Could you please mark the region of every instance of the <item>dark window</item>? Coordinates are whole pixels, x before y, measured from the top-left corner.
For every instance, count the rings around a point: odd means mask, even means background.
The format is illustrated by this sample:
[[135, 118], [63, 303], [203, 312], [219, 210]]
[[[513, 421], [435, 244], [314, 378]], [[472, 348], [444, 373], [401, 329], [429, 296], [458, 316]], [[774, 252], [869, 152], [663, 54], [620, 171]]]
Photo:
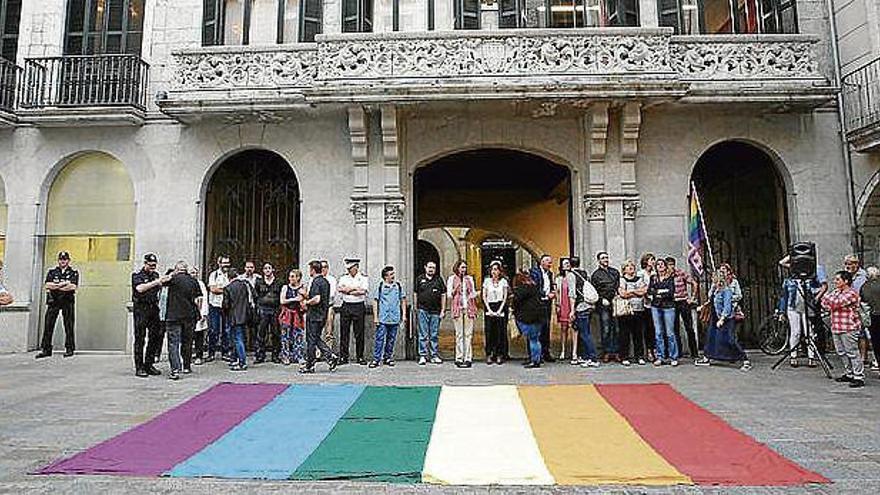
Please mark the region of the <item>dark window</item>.
[[143, 30], [144, 0], [68, 0], [67, 24], [64, 53], [68, 55], [113, 54], [131, 54], [140, 55]]
[[635, 27], [639, 26], [639, 19], [638, 0], [604, 0], [604, 5], [605, 19], [603, 23], [604, 26], [614, 26]]
[[4, 58], [11, 61], [15, 61], [17, 56], [19, 25], [21, 10], [22, 0], [0, 0], [0, 57]]
[[203, 46], [222, 45], [247, 45], [249, 41], [250, 19], [253, 6], [253, 0], [203, 0], [202, 42]]
[[435, 4], [434, 0], [427, 0], [427, 30], [435, 30]]
[[301, 16], [299, 42], [315, 42], [315, 35], [322, 33], [322, 24], [323, 0], [301, 0]]
[[373, 0], [343, 0], [342, 7], [342, 32], [372, 32], [373, 26]]
[[481, 0], [454, 0], [454, 29], [480, 29]]
[[498, 0], [499, 8], [499, 28], [515, 28], [522, 27], [522, 13], [524, 9], [523, 0]]
[[796, 0], [658, 0], [660, 26], [673, 27], [677, 34], [770, 33], [797, 33]]

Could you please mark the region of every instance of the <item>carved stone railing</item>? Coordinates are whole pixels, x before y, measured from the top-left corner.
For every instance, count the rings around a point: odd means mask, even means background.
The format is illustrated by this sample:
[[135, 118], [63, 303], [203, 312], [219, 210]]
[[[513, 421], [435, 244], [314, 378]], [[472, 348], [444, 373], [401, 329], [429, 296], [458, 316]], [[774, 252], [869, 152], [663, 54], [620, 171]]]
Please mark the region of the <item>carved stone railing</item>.
[[670, 44], [671, 63], [680, 78], [687, 81], [709, 82], [727, 80], [751, 80], [760, 79], [781, 80], [824, 80], [819, 70], [815, 48], [817, 38], [799, 35], [708, 35], [706, 36], [674, 36]]
[[166, 113], [218, 111], [230, 112], [243, 105], [255, 110], [286, 108], [296, 105], [329, 102], [407, 101], [472, 98], [624, 98], [628, 97], [687, 98], [698, 100], [813, 101], [826, 101], [835, 93], [820, 69], [816, 37], [805, 35], [757, 35], [673, 36], [670, 28], [604, 28], [600, 29], [551, 29], [369, 33], [318, 35], [316, 43], [251, 47], [231, 46], [188, 49], [174, 52], [174, 81], [167, 99], [158, 103]]
[[365, 34], [354, 37], [346, 35], [327, 35], [319, 38], [319, 81], [383, 79], [412, 80], [417, 79], [498, 78], [611, 75], [672, 75], [669, 59], [669, 36], [666, 30], [585, 29], [581, 30], [532, 30], [466, 31], [406, 33], [395, 33], [393, 37], [379, 33]]
[[173, 91], [257, 89], [292, 88], [307, 88], [314, 84], [317, 68], [317, 50], [314, 44], [285, 45], [253, 47], [247, 46], [221, 46], [182, 50], [174, 53], [176, 68], [173, 81]]

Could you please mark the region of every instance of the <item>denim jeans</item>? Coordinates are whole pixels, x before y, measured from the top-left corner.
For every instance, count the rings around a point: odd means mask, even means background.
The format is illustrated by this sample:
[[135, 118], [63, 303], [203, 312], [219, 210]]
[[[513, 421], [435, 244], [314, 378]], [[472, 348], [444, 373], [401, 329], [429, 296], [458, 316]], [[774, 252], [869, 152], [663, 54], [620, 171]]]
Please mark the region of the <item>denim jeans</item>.
[[663, 308], [651, 307], [655, 331], [656, 355], [657, 359], [666, 359], [677, 360], [679, 356], [679, 352], [675, 340], [674, 327], [676, 312], [675, 308]]
[[619, 339], [617, 323], [616, 319], [613, 315], [613, 310], [612, 306], [605, 306], [600, 303], [597, 309], [601, 330], [601, 341], [604, 354], [615, 354], [619, 353]]
[[379, 323], [376, 329], [374, 351], [374, 360], [380, 363], [383, 359], [383, 351], [384, 353], [384, 359], [391, 360], [393, 357], [394, 347], [397, 333], [399, 328], [399, 324], [393, 324]]
[[583, 360], [596, 360], [597, 356], [591, 333], [590, 324], [591, 312], [584, 311], [576, 313], [576, 317], [574, 322], [574, 326], [578, 334], [578, 357]]
[[229, 330], [226, 319], [224, 318], [220, 307], [209, 306], [208, 352], [209, 357], [220, 351], [224, 353], [227, 352], [229, 345]]
[[167, 332], [168, 354], [170, 366], [172, 372], [180, 372], [182, 369], [182, 365], [181, 344], [183, 328], [182, 322], [178, 321], [167, 321], [166, 326]]
[[540, 363], [542, 356], [542, 347], [540, 341], [542, 326], [541, 322], [532, 324], [522, 322], [517, 319], [516, 323], [522, 334], [527, 338], [529, 350], [530, 362], [535, 363]]
[[237, 361], [240, 366], [246, 366], [245, 334], [247, 326], [242, 324], [240, 325], [236, 325], [231, 328], [231, 338], [234, 348], [235, 353], [233, 357], [235, 361]]
[[432, 358], [438, 356], [438, 346], [440, 319], [440, 315], [428, 312], [422, 309], [418, 309], [419, 337], [419, 357]]

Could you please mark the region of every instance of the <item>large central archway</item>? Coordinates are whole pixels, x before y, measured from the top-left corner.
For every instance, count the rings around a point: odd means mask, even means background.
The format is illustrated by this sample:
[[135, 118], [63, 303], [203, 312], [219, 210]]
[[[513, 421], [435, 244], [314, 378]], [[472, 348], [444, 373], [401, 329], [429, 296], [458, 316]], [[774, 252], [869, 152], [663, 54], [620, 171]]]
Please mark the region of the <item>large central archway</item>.
[[789, 241], [786, 186], [780, 172], [779, 166], [767, 152], [751, 144], [738, 141], [727, 141], [712, 146], [700, 157], [693, 171], [692, 178], [701, 200], [713, 256], [716, 263], [729, 262], [736, 272], [744, 293], [743, 306], [746, 318], [741, 338], [749, 343], [762, 318], [773, 312], [781, 280], [778, 262], [786, 252]]
[[299, 185], [294, 171], [284, 158], [271, 151], [253, 149], [239, 152], [223, 161], [212, 176], [206, 192], [204, 250], [205, 271], [209, 270], [220, 254], [229, 256], [233, 264], [240, 266], [248, 260], [258, 263], [269, 262], [281, 271], [297, 265], [299, 260], [300, 204]]
[[[465, 258], [479, 285], [490, 261], [494, 259], [502, 261], [509, 277], [518, 269], [529, 265], [542, 254], [547, 253], [558, 259], [573, 252], [572, 215], [572, 180], [569, 168], [534, 154], [507, 149], [485, 148], [458, 152], [442, 157], [417, 169], [414, 175], [414, 245], [436, 242], [449, 235], [453, 242], [446, 247], [435, 245], [439, 250], [437, 257], [445, 261], [439, 268], [444, 279], [450, 274], [452, 262], [458, 257]], [[481, 355], [482, 318], [478, 318], [474, 344], [475, 355]], [[423, 256], [416, 256], [415, 275], [421, 273]], [[449, 351], [443, 344], [448, 341], [441, 336], [441, 351]], [[513, 353], [519, 354], [518, 349], [511, 349]], [[441, 332], [450, 331], [444, 327]]]

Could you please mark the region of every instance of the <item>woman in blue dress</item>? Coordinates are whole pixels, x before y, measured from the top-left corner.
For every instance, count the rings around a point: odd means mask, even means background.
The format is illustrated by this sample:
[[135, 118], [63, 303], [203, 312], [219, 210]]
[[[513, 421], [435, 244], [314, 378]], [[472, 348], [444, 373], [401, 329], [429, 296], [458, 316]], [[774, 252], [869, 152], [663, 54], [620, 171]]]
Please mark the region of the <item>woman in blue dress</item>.
[[735, 330], [736, 324], [734, 316], [734, 291], [730, 286], [729, 279], [725, 270], [717, 270], [713, 277], [713, 289], [710, 293], [713, 312], [707, 334], [707, 339], [704, 351], [704, 357], [694, 363], [699, 366], [709, 366], [712, 360], [731, 362], [743, 361], [740, 370], [747, 371], [752, 368], [747, 355], [736, 339]]

